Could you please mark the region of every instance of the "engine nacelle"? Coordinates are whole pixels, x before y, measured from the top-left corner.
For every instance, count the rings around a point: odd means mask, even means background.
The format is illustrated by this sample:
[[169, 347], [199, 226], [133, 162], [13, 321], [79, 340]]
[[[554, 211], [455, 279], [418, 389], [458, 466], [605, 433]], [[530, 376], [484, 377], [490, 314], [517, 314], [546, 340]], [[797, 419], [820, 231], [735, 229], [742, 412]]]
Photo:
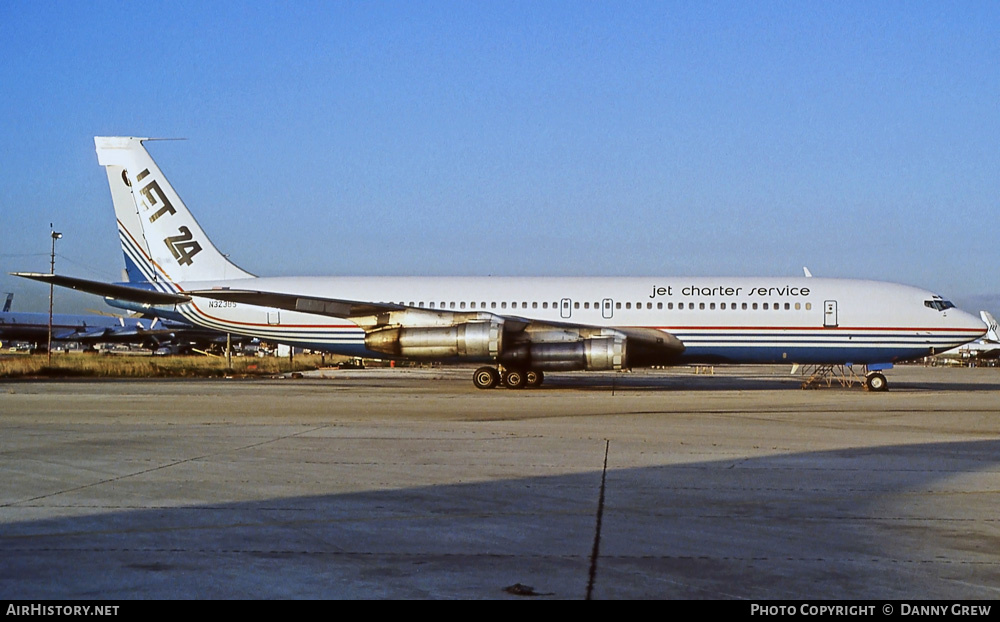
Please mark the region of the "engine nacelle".
[[395, 327], [376, 330], [366, 334], [365, 345], [370, 350], [394, 356], [417, 358], [448, 359], [457, 357], [471, 361], [494, 361], [502, 349], [502, 322], [490, 321], [488, 322], [473, 322], [441, 327]]
[[620, 370], [626, 363], [626, 339], [622, 337], [596, 337], [570, 342], [544, 343], [525, 343], [517, 344], [501, 353], [500, 361], [504, 366], [526, 369], [554, 371], [579, 371]]

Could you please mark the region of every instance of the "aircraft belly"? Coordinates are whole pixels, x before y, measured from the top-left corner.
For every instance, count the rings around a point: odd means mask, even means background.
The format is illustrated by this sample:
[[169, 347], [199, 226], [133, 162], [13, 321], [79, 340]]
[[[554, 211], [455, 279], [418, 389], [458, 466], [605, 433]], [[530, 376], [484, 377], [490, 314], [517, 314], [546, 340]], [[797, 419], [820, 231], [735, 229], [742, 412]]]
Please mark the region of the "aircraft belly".
[[924, 345], [898, 346], [873, 345], [869, 346], [843, 346], [817, 347], [761, 345], [757, 346], [736, 345], [689, 346], [680, 357], [680, 363], [780, 364], [785, 363], [815, 364], [824, 363], [841, 363], [850, 362], [860, 364], [883, 362], [891, 362], [921, 358], [930, 354], [930, 349]]

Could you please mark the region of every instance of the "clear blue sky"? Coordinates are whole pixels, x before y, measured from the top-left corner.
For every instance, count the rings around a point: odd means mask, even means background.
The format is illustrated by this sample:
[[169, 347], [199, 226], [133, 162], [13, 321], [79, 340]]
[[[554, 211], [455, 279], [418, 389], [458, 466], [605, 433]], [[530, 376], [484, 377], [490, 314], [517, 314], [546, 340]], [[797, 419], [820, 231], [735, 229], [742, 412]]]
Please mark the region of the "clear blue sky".
[[[187, 141], [150, 144], [150, 151], [213, 240], [240, 265], [257, 274], [574, 275], [799, 275], [804, 264], [816, 275], [875, 278], [928, 287], [972, 310], [1000, 302], [1000, 5], [996, 2], [483, 2], [35, 2], [0, 0], [0, 236], [0, 291], [14, 291], [16, 310], [44, 310], [48, 288], [5, 275], [11, 270], [48, 270], [49, 221], [66, 236], [57, 243], [57, 271], [86, 278], [119, 279], [122, 264], [107, 183], [94, 152], [94, 135], [185, 137]], [[60, 291], [56, 310], [105, 308], [98, 299]]]

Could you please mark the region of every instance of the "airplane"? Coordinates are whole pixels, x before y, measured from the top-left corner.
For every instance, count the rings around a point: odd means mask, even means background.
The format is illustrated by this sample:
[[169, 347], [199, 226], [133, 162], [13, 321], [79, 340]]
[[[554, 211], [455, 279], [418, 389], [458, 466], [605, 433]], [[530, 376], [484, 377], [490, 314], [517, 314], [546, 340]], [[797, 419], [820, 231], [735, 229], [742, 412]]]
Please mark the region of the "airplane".
[[[225, 334], [195, 326], [186, 322], [154, 317], [126, 317], [91, 314], [52, 314], [52, 340], [58, 342], [75, 342], [87, 345], [106, 343], [120, 343], [135, 344], [154, 350], [167, 345], [181, 351], [226, 344]], [[4, 310], [0, 312], [0, 348], [6, 342], [16, 341], [43, 344], [48, 341], [49, 319], [48, 313], [10, 311], [13, 294], [9, 292], [4, 303]]]
[[[179, 331], [191, 326], [156, 319], [148, 320], [137, 318], [116, 318], [97, 315], [75, 314], [52, 314], [52, 340], [62, 342], [77, 342], [85, 344], [110, 343], [134, 343], [153, 348], [174, 340]], [[0, 341], [20, 341], [43, 344], [48, 340], [49, 318], [48, 313], [29, 313], [4, 311], [0, 313]]]
[[939, 355], [938, 358], [958, 363], [975, 363], [981, 361], [994, 361], [1000, 358], [1000, 334], [998, 334], [998, 322], [989, 312], [982, 310], [979, 315], [989, 328], [984, 337], [962, 345]]
[[987, 331], [982, 322], [936, 294], [910, 286], [878, 281], [804, 277], [258, 277], [240, 268], [215, 247], [146, 150], [143, 137], [95, 137], [98, 163], [106, 168], [128, 274], [140, 275], [126, 283], [106, 283], [53, 274], [19, 273], [15, 275], [141, 304], [168, 306], [195, 325], [296, 346], [365, 358], [396, 358], [449, 363], [482, 363], [472, 376], [476, 388], [539, 386], [548, 371], [595, 371], [666, 365], [734, 363], [743, 364], [863, 365], [866, 389], [878, 392], [889, 388], [883, 372], [895, 362], [921, 358], [972, 341]]

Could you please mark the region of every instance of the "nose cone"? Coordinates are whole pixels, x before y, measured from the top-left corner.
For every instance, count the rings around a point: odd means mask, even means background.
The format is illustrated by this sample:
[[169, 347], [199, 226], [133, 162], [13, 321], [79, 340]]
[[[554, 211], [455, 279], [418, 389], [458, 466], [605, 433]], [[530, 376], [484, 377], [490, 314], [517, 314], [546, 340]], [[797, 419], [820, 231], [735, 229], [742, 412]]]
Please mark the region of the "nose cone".
[[962, 329], [963, 332], [967, 331], [970, 341], [977, 339], [985, 335], [989, 327], [981, 318], [956, 308], [950, 310], [949, 315], [949, 319], [952, 326], [957, 329]]

